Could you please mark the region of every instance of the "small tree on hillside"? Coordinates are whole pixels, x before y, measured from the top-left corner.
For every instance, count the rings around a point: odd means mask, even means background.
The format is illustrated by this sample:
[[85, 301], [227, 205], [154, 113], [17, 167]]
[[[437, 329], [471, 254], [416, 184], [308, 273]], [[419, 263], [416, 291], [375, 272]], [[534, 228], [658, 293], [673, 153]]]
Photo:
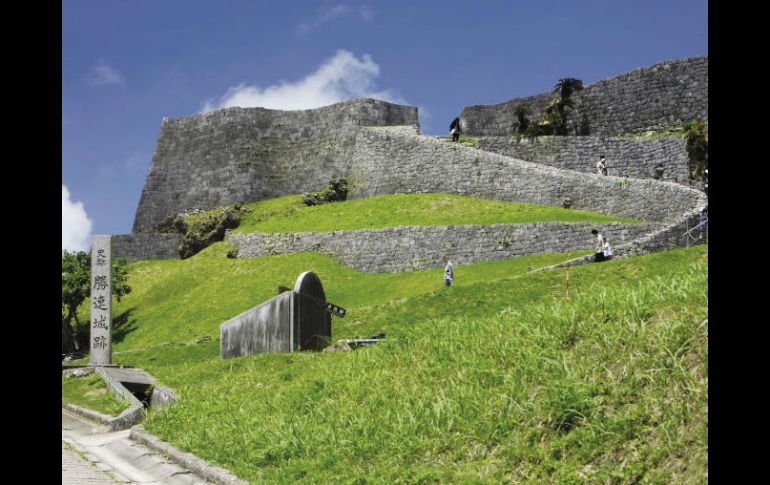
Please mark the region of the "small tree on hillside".
[[[89, 322], [82, 323], [78, 317], [78, 309], [86, 299], [90, 297], [91, 289], [91, 255], [87, 252], [74, 252], [62, 251], [62, 352], [67, 353], [84, 349], [88, 341], [90, 327]], [[122, 296], [131, 292], [131, 288], [127, 282], [127, 260], [123, 258], [117, 258], [112, 260], [112, 293], [119, 302]]]

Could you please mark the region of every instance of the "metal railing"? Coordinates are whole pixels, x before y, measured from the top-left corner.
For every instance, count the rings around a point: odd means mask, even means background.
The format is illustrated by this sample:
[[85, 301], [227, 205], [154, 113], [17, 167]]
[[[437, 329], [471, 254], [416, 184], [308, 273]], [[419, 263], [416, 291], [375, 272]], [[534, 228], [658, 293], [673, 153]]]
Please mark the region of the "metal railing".
[[686, 246], [688, 247], [692, 244], [698, 243], [702, 241], [705, 236], [705, 243], [708, 244], [708, 218], [698, 223], [695, 227], [691, 228], [689, 226], [689, 218], [686, 222], [687, 226], [687, 231], [681, 236], [686, 238]]

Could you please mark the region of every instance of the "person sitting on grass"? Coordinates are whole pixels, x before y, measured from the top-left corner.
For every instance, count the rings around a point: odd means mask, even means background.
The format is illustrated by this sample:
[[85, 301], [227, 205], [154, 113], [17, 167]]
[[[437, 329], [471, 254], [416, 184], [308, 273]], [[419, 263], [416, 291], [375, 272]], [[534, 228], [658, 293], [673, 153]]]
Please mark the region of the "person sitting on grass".
[[604, 260], [603, 246], [604, 240], [603, 242], [603, 237], [601, 233], [599, 233], [597, 229], [592, 229], [591, 233], [596, 237], [594, 260], [596, 262], [600, 262]]
[[611, 260], [613, 257], [612, 251], [610, 245], [606, 236], [604, 237], [603, 238], [603, 256], [604, 260]]

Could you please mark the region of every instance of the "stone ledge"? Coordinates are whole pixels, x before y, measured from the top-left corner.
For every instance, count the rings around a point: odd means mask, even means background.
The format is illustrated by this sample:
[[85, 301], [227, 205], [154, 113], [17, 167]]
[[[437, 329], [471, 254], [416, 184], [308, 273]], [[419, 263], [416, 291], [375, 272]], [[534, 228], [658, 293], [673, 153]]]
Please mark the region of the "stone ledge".
[[85, 408], [80, 407], [76, 405], [62, 401], [62, 407], [72, 412], [92, 421], [105, 425], [109, 425], [114, 418], [110, 416]]
[[170, 444], [147, 432], [142, 425], [137, 425], [132, 427], [128, 438], [146, 446], [155, 451], [165, 455], [185, 468], [193, 472], [200, 477], [222, 485], [248, 485], [248, 482], [239, 479], [226, 470], [212, 465], [204, 461], [190, 453], [181, 451]]

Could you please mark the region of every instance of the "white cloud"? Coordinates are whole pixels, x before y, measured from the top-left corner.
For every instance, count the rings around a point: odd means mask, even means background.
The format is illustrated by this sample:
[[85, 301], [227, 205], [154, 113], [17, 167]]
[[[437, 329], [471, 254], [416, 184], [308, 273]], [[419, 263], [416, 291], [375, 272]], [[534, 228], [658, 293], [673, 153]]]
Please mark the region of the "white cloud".
[[374, 16], [374, 11], [368, 7], [367, 6], [363, 6], [359, 8], [358, 12], [361, 19], [367, 22], [371, 22], [373, 20]]
[[86, 251], [90, 246], [90, 234], [92, 223], [89, 219], [86, 213], [82, 202], [72, 202], [68, 188], [62, 184], [62, 250], [75, 251]]
[[407, 104], [405, 100], [389, 89], [380, 90], [376, 88], [374, 80], [380, 73], [380, 67], [367, 53], [360, 58], [345, 50], [339, 50], [332, 58], [328, 59], [316, 70], [301, 80], [292, 83], [284, 82], [264, 88], [257, 86], [249, 86], [243, 83], [229, 89], [218, 101], [208, 100], [204, 104], [202, 112], [228, 107], [262, 107], [270, 109], [290, 110], [311, 109], [325, 106], [349, 99], [366, 97], [379, 99], [401, 104]]
[[125, 84], [125, 80], [122, 74], [121, 74], [115, 69], [102, 61], [90, 71], [87, 77], [87, 82], [92, 85], [96, 86], [113, 85], [121, 85]]
[[310, 21], [302, 22], [296, 26], [295, 31], [300, 35], [305, 35], [318, 28], [325, 23], [350, 14], [356, 15], [362, 20], [366, 22], [371, 22], [374, 16], [374, 11], [370, 8], [366, 6], [361, 6], [353, 8], [345, 4], [339, 4], [324, 11], [316, 18]]

